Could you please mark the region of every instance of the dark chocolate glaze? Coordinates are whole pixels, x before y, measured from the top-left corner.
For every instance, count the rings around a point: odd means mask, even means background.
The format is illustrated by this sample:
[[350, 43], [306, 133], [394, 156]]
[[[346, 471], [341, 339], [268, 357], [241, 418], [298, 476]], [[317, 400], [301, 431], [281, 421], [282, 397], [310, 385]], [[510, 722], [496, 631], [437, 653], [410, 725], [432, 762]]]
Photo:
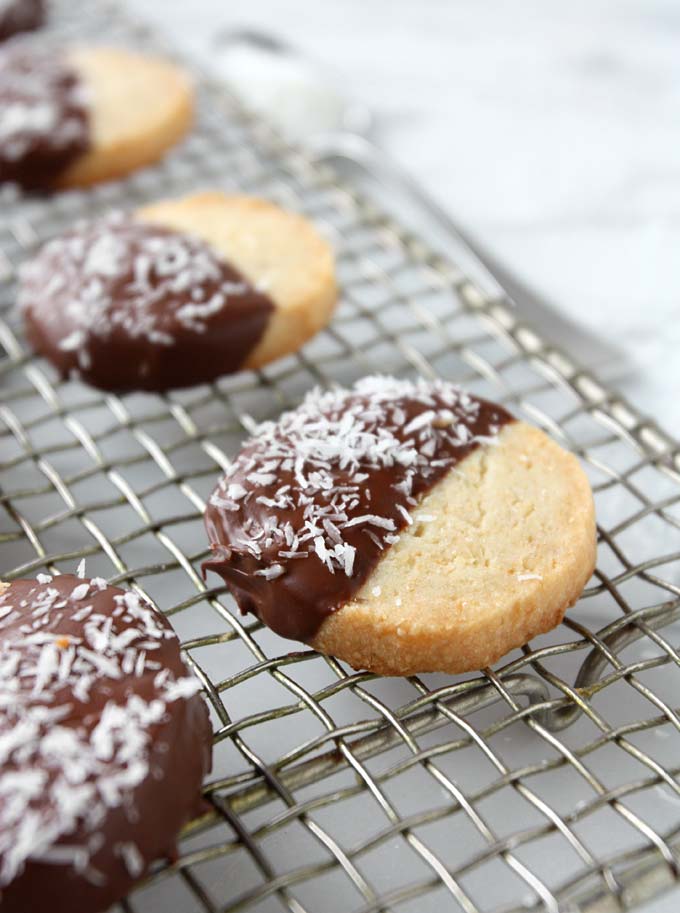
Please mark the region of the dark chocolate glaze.
[[202, 567], [222, 576], [243, 612], [252, 612], [279, 635], [304, 641], [312, 638], [325, 618], [353, 598], [371, 574], [383, 551], [392, 545], [425, 494], [471, 452], [497, 434], [513, 417], [501, 407], [471, 396], [446, 383], [407, 382], [386, 378], [366, 378], [349, 391], [310, 394], [299, 409], [284, 415], [278, 424], [263, 425], [242, 451], [212, 495], [204, 516], [213, 555]]
[[34, 30], [43, 25], [45, 20], [45, 5], [44, 0], [10, 0], [4, 3], [0, 1], [0, 41], [3, 41], [19, 33]]
[[42, 190], [49, 189], [68, 166], [88, 150], [90, 142], [89, 113], [84, 86], [76, 73], [56, 51], [46, 49], [34, 39], [13, 40], [0, 49], [0, 183], [14, 183], [26, 189]]
[[25, 319], [28, 337], [35, 350], [49, 359], [64, 377], [75, 375], [96, 387], [114, 391], [144, 390], [159, 391], [205, 383], [238, 370], [260, 340], [274, 306], [270, 298], [252, 287], [236, 269], [224, 260], [203, 240], [153, 224], [146, 224], [118, 215], [79, 227], [48, 243], [22, 273], [19, 300]]
[[[153, 861], [175, 853], [177, 833], [186, 821], [201, 811], [200, 786], [210, 766], [211, 729], [206, 706], [180, 655], [178, 639], [163, 616], [135, 597], [103, 582], [65, 575], [49, 580], [16, 580], [0, 597], [0, 737], [3, 741], [0, 777], [0, 909], [5, 913], [99, 913], [124, 896]], [[43, 777], [30, 795], [30, 778]], [[11, 750], [3, 750], [12, 734], [16, 734]], [[50, 712], [55, 718], [35, 720]]]

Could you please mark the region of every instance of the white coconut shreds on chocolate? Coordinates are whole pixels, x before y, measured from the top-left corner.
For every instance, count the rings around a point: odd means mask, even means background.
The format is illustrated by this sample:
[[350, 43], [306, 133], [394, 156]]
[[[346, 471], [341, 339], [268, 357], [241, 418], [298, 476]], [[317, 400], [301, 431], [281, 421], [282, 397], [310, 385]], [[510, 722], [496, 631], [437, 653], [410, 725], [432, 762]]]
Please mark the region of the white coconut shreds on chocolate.
[[237, 369], [259, 339], [274, 305], [266, 296], [254, 288], [205, 241], [190, 235], [115, 213], [96, 221], [80, 223], [67, 233], [48, 242], [31, 262], [21, 268], [19, 304], [25, 318], [29, 337], [35, 349], [49, 358], [64, 377], [75, 373], [98, 387], [117, 390], [136, 389], [160, 390], [202, 382]]
[[[60, 343], [60, 348], [79, 350], [89, 334], [104, 337], [112, 334], [119, 328], [132, 337], [142, 337], [158, 345], [171, 346], [176, 342], [172, 327], [175, 321], [186, 330], [205, 334], [207, 318], [224, 308], [230, 297], [245, 294], [246, 283], [223, 280], [221, 260], [207, 244], [191, 236], [146, 226], [117, 211], [96, 223], [79, 223], [73, 232], [49, 241], [43, 250], [41, 257], [25, 265], [21, 270], [22, 280], [29, 285], [39, 285], [49, 297], [60, 295], [65, 289], [74, 289], [57, 316], [75, 328]], [[172, 309], [155, 312], [154, 305], [171, 296]], [[221, 285], [207, 297], [205, 287], [217, 282]], [[45, 272], [52, 263], [59, 263], [60, 271]], [[124, 306], [113, 307], [115, 297], [123, 300]]]
[[351, 390], [311, 391], [297, 410], [285, 413], [278, 421], [259, 424], [210, 497], [205, 520], [215, 556], [203, 566], [223, 575], [243, 610], [254, 611], [278, 632], [305, 639], [317, 620], [346, 601], [366, 577], [383, 551], [398, 540], [400, 530], [413, 522], [412, 513], [421, 495], [477, 446], [494, 442], [501, 426], [512, 419], [507, 412], [444, 381], [405, 380], [373, 375], [357, 382]]
[[28, 188], [47, 188], [66, 166], [87, 150], [89, 142], [89, 102], [87, 89], [61, 53], [45, 47], [36, 39], [20, 38], [0, 46], [0, 183], [12, 182]]
[[[181, 658], [177, 637], [163, 617], [133, 593], [109, 587], [103, 579], [42, 575], [36, 580], [17, 580], [0, 594], [0, 882], [4, 909], [19, 908], [30, 894], [32, 880], [39, 879], [48, 898], [53, 888], [73, 890], [72, 910], [102, 909], [119, 898], [158, 855], [171, 850], [179, 827], [198, 807], [200, 782], [209, 765], [210, 728], [198, 680], [189, 674]], [[158, 812], [158, 793], [167, 790], [172, 809]]]

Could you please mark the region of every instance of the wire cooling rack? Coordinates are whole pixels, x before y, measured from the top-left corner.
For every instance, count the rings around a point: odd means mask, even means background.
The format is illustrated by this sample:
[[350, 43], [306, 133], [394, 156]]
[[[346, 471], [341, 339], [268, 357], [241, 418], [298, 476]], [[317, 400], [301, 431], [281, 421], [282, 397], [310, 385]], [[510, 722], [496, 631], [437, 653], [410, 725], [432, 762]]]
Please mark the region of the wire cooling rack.
[[[72, 568], [85, 556], [88, 571], [139, 591], [170, 616], [209, 699], [215, 731], [215, 767], [205, 789], [213, 810], [187, 827], [177, 861], [158, 869], [121, 907], [126, 911], [194, 913], [243, 910], [330, 913], [396, 911], [490, 913], [526, 910], [609, 912], [632, 906], [678, 881], [680, 861], [680, 721], [677, 704], [680, 664], [676, 620], [680, 614], [680, 456], [674, 442], [517, 321], [505, 303], [490, 299], [465, 275], [300, 152], [286, 145], [214, 86], [202, 84], [199, 125], [188, 141], [162, 164], [115, 184], [40, 200], [3, 200], [0, 212], [0, 462], [2, 576], [7, 579]], [[242, 416], [273, 417], [316, 384], [348, 383], [374, 370], [451, 378], [504, 403], [580, 455], [594, 487], [599, 523], [599, 560], [591, 585], [560, 628], [508, 657], [494, 669], [466, 678], [432, 675], [383, 680], [289, 643], [237, 612], [224, 587], [205, 586], [197, 569], [207, 550], [201, 515], [206, 497], [244, 435]], [[49, 366], [28, 354], [14, 305], [16, 268], [42, 241], [80, 217], [198, 188], [235, 188], [262, 195], [310, 216], [335, 245], [344, 297], [334, 323], [292, 358], [200, 388], [165, 396], [111, 396], [56, 379]], [[147, 46], [155, 39], [106, 5], [63, 1], [55, 7], [51, 35], [66, 41], [106, 35], [107, 41]]]

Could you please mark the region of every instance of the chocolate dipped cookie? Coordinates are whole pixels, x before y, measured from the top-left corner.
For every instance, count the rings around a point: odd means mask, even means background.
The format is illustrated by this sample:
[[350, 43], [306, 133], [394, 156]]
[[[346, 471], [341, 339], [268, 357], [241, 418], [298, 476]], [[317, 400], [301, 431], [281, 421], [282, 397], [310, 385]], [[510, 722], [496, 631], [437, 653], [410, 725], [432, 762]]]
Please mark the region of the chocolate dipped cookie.
[[11, 913], [99, 913], [124, 896], [154, 860], [174, 854], [179, 829], [201, 810], [200, 785], [210, 766], [211, 727], [198, 680], [189, 673], [181, 656], [178, 640], [165, 618], [133, 593], [109, 586], [101, 579], [42, 575], [36, 580], [17, 580], [4, 586], [0, 598], [0, 910]]
[[470, 395], [449, 383], [369, 376], [348, 390], [313, 391], [299, 408], [257, 428], [211, 496], [204, 516], [213, 555], [202, 567], [223, 577], [243, 612], [252, 612], [281, 636], [301, 640], [356, 667], [394, 676], [434, 670], [455, 673], [481, 668], [557, 624], [579, 596], [593, 569], [596, 549], [593, 502], [589, 484], [576, 459], [539, 430], [513, 418], [504, 408]]
[[109, 48], [59, 49], [47, 47], [36, 39], [18, 38], [0, 47], [0, 183], [13, 183], [30, 190], [81, 187], [125, 175], [157, 160], [187, 132], [193, 119], [193, 91], [186, 74], [172, 63], [140, 54]]
[[254, 368], [294, 351], [329, 320], [337, 297], [331, 248], [304, 218], [283, 211], [269, 202], [246, 197], [204, 194], [149, 206], [130, 217], [119, 214], [78, 226], [48, 243], [22, 271], [19, 298], [31, 344], [54, 364], [62, 376], [76, 376], [101, 389], [163, 391], [207, 382], [241, 369]]

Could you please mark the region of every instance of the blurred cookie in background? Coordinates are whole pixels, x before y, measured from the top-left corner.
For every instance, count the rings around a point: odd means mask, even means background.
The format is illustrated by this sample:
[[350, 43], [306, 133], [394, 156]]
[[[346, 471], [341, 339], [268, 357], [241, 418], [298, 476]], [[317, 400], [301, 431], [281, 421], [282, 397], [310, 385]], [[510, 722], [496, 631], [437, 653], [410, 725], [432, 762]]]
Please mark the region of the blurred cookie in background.
[[193, 118], [193, 91], [190, 79], [182, 69], [164, 60], [124, 50], [108, 48], [46, 49], [37, 39], [25, 38], [10, 42], [0, 50], [0, 183], [11, 183], [32, 191], [86, 186], [126, 175], [157, 161], [189, 131]]

